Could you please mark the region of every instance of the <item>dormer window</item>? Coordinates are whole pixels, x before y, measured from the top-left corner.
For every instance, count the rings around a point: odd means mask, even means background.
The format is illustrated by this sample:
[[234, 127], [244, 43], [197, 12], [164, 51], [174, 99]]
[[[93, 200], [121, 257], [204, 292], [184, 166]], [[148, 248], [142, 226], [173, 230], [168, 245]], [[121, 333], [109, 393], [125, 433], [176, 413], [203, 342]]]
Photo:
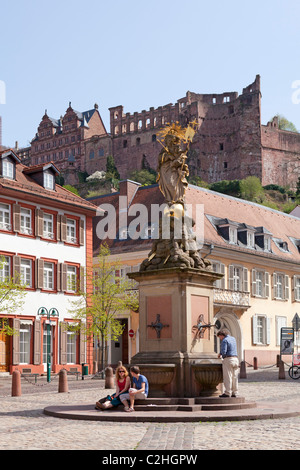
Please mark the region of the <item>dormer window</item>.
[[4, 159], [2, 163], [2, 176], [7, 178], [14, 179], [15, 168], [13, 162], [7, 159]]
[[54, 182], [55, 184], [54, 176], [53, 174], [45, 171], [44, 174], [44, 185], [45, 189], [54, 190]]
[[0, 173], [3, 178], [15, 179], [16, 177], [16, 164], [21, 162], [19, 158], [13, 151], [9, 150], [1, 153], [0, 154]]
[[235, 227], [229, 226], [229, 243], [233, 244], [237, 244], [237, 228]]
[[272, 234], [267, 229], [262, 226], [258, 227], [256, 227], [255, 238], [255, 242], [257, 246], [257, 247], [266, 252], [271, 252], [271, 242]]
[[273, 239], [273, 240], [278, 248], [282, 251], [284, 252], [288, 252], [289, 253], [288, 243], [280, 239], [274, 238]]

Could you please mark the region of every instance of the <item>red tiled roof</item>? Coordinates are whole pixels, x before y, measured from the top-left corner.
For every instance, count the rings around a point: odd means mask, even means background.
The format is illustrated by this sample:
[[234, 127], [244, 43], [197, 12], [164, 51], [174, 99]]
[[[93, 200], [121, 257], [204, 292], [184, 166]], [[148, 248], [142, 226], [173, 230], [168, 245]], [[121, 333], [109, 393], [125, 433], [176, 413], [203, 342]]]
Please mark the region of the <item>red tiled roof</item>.
[[[247, 201], [191, 185], [189, 185], [186, 194], [186, 203], [193, 205], [193, 215], [195, 219], [195, 204], [204, 204], [204, 242], [214, 245], [269, 257], [276, 257], [289, 261], [300, 262], [300, 255], [298, 249], [294, 244], [289, 237], [300, 239], [300, 219], [284, 213]], [[263, 252], [240, 246], [232, 246], [225, 240], [219, 234], [208, 216], [212, 216], [220, 219], [225, 218], [240, 224], [244, 223], [250, 226], [257, 227], [263, 227], [269, 231], [273, 237], [288, 243], [289, 252], [285, 252], [279, 249], [276, 244], [272, 242], [272, 253]], [[132, 204], [145, 204], [148, 209], [148, 213], [150, 218], [150, 208], [151, 204], [162, 204], [164, 200], [157, 184], [147, 187], [139, 187], [131, 203]], [[105, 240], [108, 244], [112, 253], [117, 253], [142, 250], [151, 248], [152, 240], [119, 240]], [[119, 193], [115, 193], [93, 200], [99, 205], [109, 203], [115, 205], [117, 216], [117, 231], [118, 229], [118, 201]], [[94, 253], [98, 252], [100, 241], [94, 233]], [[94, 218], [94, 230], [99, 219]]]
[[95, 214], [96, 210], [94, 204], [78, 196], [57, 184], [54, 191], [48, 190], [39, 184], [32, 178], [30, 176], [31, 171], [27, 171], [33, 168], [31, 167], [27, 167], [20, 163], [16, 163], [16, 179], [14, 180], [6, 178], [0, 178], [0, 194], [23, 198], [29, 201], [33, 198], [38, 197], [44, 205], [50, 205], [54, 207], [58, 204], [66, 204], [79, 210], [91, 212], [91, 215]]

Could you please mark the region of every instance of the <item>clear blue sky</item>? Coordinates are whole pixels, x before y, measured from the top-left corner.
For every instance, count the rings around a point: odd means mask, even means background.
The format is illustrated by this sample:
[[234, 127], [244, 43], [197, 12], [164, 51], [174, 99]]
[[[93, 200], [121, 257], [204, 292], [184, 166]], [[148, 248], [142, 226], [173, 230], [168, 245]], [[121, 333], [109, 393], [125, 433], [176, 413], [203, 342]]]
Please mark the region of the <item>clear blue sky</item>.
[[133, 112], [175, 102], [186, 94], [187, 90], [199, 93], [220, 93], [230, 91], [241, 93], [243, 88], [254, 81], [256, 74], [261, 74], [262, 100], [262, 124], [266, 123], [276, 113], [283, 114], [300, 129], [300, 104], [292, 103], [292, 83], [300, 79], [300, 0], [254, 0], [247, 2], [239, 0], [59, 0], [0, 0], [0, 81], [6, 85], [6, 99], [4, 105], [0, 90], [0, 112], [3, 122], [3, 145], [14, 146], [16, 140], [20, 146], [27, 146], [34, 135], [46, 108], [49, 116], [57, 118], [64, 114], [70, 100], [75, 110], [82, 111], [91, 109], [96, 101], [107, 129], [109, 132], [109, 107], [122, 104], [125, 112]]

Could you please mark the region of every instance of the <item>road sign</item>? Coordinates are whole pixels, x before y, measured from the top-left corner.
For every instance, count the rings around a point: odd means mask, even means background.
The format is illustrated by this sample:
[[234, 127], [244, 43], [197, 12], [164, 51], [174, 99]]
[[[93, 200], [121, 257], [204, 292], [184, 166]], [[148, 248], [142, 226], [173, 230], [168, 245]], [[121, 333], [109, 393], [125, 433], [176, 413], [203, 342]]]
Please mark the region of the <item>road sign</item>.
[[130, 329], [128, 335], [129, 333], [129, 337], [132, 338], [134, 335], [134, 330], [132, 329]]

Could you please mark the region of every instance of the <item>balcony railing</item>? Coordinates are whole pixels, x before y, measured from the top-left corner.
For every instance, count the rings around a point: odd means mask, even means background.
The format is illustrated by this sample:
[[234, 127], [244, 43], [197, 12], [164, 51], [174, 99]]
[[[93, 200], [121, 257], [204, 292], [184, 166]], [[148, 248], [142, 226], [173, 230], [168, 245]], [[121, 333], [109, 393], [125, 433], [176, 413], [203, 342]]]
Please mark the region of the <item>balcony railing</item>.
[[250, 294], [249, 292], [245, 292], [235, 291], [224, 289], [216, 289], [218, 288], [214, 289], [214, 303], [217, 304], [237, 306], [246, 307], [246, 308], [250, 307]]

